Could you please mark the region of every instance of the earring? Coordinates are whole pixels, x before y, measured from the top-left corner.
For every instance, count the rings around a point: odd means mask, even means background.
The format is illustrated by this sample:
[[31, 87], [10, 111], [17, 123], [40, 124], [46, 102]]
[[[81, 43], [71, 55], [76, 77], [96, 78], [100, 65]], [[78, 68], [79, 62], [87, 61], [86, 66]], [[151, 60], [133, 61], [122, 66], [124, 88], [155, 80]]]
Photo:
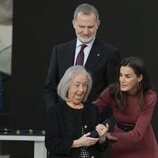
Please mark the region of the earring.
[[140, 90], [141, 86], [141, 82], [137, 82], [137, 91]]

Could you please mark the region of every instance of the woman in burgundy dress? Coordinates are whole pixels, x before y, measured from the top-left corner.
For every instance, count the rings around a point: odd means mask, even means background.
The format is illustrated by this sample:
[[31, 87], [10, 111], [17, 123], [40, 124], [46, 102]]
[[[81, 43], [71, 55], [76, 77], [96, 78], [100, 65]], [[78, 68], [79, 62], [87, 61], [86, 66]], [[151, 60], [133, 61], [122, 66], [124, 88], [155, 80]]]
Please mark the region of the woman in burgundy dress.
[[158, 158], [158, 146], [152, 127], [150, 123], [152, 117], [153, 111], [157, 101], [157, 97], [156, 92], [152, 90], [146, 70], [143, 62], [141, 59], [134, 57], [129, 57], [122, 60], [119, 67], [118, 71], [118, 75], [117, 82], [105, 89], [97, 99], [94, 103], [98, 106], [100, 111], [103, 111], [108, 105], [112, 106], [114, 115], [116, 122], [115, 126], [114, 131], [109, 133], [109, 137], [114, 137], [118, 139], [117, 141], [111, 143], [112, 145], [112, 158]]

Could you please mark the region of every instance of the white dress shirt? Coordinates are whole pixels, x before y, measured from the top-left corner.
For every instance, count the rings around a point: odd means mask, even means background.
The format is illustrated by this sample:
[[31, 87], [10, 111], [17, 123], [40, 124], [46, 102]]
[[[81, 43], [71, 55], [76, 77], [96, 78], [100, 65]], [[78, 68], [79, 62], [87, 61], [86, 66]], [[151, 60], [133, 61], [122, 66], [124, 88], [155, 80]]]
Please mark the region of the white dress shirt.
[[[83, 66], [84, 66], [86, 62], [89, 55], [91, 49], [94, 41], [95, 39], [90, 42], [85, 45], [87, 45], [84, 49], [84, 61]], [[77, 56], [81, 48], [81, 45], [84, 44], [80, 42], [78, 38], [76, 44], [75, 56], [74, 60], [74, 64], [75, 66]]]

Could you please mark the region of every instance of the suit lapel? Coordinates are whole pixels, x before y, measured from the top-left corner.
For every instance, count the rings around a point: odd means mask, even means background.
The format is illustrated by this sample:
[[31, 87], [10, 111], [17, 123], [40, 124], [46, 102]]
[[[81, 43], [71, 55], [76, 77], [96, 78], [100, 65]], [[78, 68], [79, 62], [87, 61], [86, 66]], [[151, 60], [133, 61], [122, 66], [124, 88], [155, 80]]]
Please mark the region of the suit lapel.
[[[94, 42], [94, 43], [91, 49], [90, 53], [86, 62], [85, 67], [86, 69], [91, 71], [95, 68], [97, 64], [102, 58], [104, 51], [104, 47], [100, 41], [96, 39]], [[75, 48], [76, 47], [76, 39], [72, 41], [67, 45], [67, 49], [65, 50], [68, 51], [64, 53], [64, 60], [63, 60], [65, 64], [64, 64], [66, 68], [66, 69], [71, 66], [74, 65]]]
[[99, 61], [101, 59], [102, 59], [104, 48], [102, 44], [96, 39], [94, 42], [93, 46], [92, 47], [86, 63], [85, 66], [85, 68], [89, 70], [93, 70], [96, 65]]
[[66, 50], [63, 50], [68, 52], [65, 52], [65, 58], [64, 56], [65, 60], [64, 58], [65, 64], [65, 65], [67, 68], [73, 65], [74, 65], [74, 60], [75, 52], [76, 40], [72, 40], [74, 41], [71, 41], [68, 45]]

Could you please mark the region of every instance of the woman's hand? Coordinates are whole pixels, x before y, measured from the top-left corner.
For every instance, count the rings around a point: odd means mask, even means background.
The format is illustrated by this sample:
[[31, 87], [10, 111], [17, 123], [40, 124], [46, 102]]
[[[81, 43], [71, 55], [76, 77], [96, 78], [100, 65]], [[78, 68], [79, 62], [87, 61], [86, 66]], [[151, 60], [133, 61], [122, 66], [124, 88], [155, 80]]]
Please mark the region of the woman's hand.
[[72, 148], [81, 147], [88, 147], [94, 145], [98, 140], [98, 138], [95, 138], [89, 137], [90, 133], [86, 133], [88, 134], [85, 134], [81, 137], [78, 139], [73, 141]]
[[110, 144], [116, 143], [118, 140], [118, 138], [113, 136], [111, 136], [111, 134], [107, 132], [107, 135], [106, 136], [108, 137]]

